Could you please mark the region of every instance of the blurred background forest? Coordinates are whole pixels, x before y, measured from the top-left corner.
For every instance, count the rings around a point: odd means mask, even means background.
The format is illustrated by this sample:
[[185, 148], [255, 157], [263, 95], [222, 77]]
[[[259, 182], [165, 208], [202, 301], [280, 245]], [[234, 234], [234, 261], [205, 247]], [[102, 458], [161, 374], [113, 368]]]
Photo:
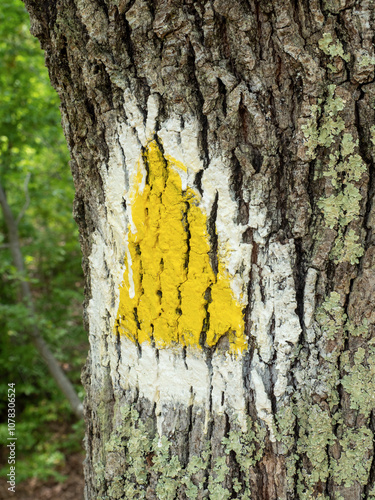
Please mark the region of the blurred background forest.
[[[25, 269], [22, 276], [16, 267], [10, 250], [8, 229], [0, 206], [0, 350], [0, 414], [1, 459], [0, 468], [0, 499], [13, 498], [11, 493], [7, 496], [6, 475], [9, 471], [8, 452], [5, 446], [8, 435], [6, 408], [8, 383], [16, 384], [16, 423], [17, 451], [16, 474], [17, 483], [15, 496], [18, 500], [30, 498], [81, 498], [82, 479], [81, 466], [82, 458], [83, 422], [75, 416], [30, 339], [30, 331], [37, 326], [63, 370], [73, 384], [81, 400], [84, 396], [80, 381], [80, 373], [87, 354], [87, 338], [82, 326], [83, 283], [78, 233], [72, 214], [74, 190], [68, 163], [69, 156], [61, 128], [57, 94], [51, 87], [38, 41], [30, 35], [28, 17], [21, 0], [3, 0], [0, 4], [0, 182], [17, 225]], [[29, 284], [36, 313], [33, 317], [21, 294], [21, 282], [26, 279]], [[71, 481], [71, 494], [66, 486]]]

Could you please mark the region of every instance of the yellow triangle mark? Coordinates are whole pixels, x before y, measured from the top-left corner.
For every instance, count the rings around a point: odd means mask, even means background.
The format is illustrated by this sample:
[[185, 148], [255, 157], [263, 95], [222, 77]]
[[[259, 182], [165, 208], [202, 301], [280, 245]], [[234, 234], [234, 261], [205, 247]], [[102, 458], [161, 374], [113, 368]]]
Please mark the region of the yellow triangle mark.
[[217, 276], [211, 267], [209, 255], [210, 250], [206, 216], [199, 205], [200, 195], [189, 187], [183, 192], [181, 180], [176, 168], [186, 171], [186, 167], [170, 157], [164, 157], [157, 143], [153, 141], [148, 146], [144, 159], [148, 171], [146, 184], [141, 189], [142, 171], [139, 162], [135, 188], [131, 194], [131, 211], [133, 224], [128, 228], [127, 247], [128, 257], [120, 291], [120, 300], [115, 327], [134, 342], [155, 342], [156, 347], [162, 348], [178, 344], [186, 346], [215, 346], [221, 337], [227, 336], [231, 352], [241, 352], [248, 346], [244, 334], [244, 323], [241, 305], [234, 298], [226, 272], [219, 259]]

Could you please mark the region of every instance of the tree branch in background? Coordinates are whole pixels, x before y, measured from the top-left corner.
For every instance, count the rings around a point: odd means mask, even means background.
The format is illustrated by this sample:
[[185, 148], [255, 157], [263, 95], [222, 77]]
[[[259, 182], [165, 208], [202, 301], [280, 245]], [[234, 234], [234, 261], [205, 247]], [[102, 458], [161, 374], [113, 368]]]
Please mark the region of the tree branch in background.
[[28, 189], [28, 185], [30, 180], [31, 175], [32, 174], [28, 173], [25, 179], [24, 186], [25, 199], [25, 203], [16, 220], [16, 225], [18, 226], [28, 207], [30, 203], [30, 198]]
[[[26, 274], [18, 232], [18, 223], [27, 208], [28, 200], [16, 221], [14, 217], [6, 198], [4, 190], [0, 183], [0, 201], [8, 234], [9, 245], [15, 267], [21, 276], [21, 289], [22, 297], [25, 302], [30, 313], [31, 317], [35, 318], [35, 309], [30, 287]], [[43, 338], [35, 321], [31, 331], [28, 332], [33, 343], [45, 362], [51, 374], [59, 387], [68, 400], [75, 415], [79, 418], [83, 418], [83, 406], [73, 386], [63, 371]], [[27, 193], [28, 176], [25, 182], [25, 190]]]

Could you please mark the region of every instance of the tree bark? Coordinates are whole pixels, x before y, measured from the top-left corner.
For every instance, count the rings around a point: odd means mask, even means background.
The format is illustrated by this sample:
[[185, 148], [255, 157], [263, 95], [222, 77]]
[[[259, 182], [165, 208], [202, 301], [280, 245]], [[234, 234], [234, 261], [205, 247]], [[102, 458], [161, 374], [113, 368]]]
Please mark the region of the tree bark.
[[60, 96], [63, 126], [71, 153], [71, 166], [76, 187], [75, 216], [80, 228], [86, 284], [85, 320], [89, 332], [90, 352], [83, 378], [86, 389], [86, 498], [209, 499], [346, 499], [375, 498], [374, 429], [375, 364], [373, 299], [375, 290], [374, 199], [375, 90], [374, 81], [374, 4], [369, 0], [263, 0], [51, 0], [47, 2], [24, 0], [32, 20], [32, 32], [40, 39], [52, 82]]

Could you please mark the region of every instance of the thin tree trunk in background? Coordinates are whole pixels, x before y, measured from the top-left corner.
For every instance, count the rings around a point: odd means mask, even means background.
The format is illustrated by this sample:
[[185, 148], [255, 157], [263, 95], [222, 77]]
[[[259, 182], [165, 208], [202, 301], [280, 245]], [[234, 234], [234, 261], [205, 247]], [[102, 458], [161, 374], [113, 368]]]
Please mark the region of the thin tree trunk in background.
[[52, 82], [60, 96], [63, 126], [71, 153], [71, 165], [76, 188], [75, 215], [80, 230], [86, 280], [85, 318], [91, 347], [83, 379], [86, 387], [86, 498], [209, 499], [346, 499], [375, 498], [374, 478], [375, 336], [374, 155], [375, 133], [374, 37], [375, 5], [369, 0], [280, 1], [174, 0], [52, 0], [48, 2], [25, 0], [32, 22], [32, 32], [40, 39]]
[[[31, 316], [35, 321], [35, 308], [29, 283], [27, 279], [19, 238], [17, 222], [13, 215], [2, 186], [0, 185], [0, 205], [1, 205], [7, 230], [7, 234], [9, 241], [9, 245], [15, 267], [20, 275], [21, 297], [25, 302]], [[78, 418], [82, 419], [83, 415], [83, 406], [72, 384], [63, 371], [42, 336], [36, 323], [28, 333], [37, 350], [42, 357], [56, 383], [70, 404], [73, 412]]]

